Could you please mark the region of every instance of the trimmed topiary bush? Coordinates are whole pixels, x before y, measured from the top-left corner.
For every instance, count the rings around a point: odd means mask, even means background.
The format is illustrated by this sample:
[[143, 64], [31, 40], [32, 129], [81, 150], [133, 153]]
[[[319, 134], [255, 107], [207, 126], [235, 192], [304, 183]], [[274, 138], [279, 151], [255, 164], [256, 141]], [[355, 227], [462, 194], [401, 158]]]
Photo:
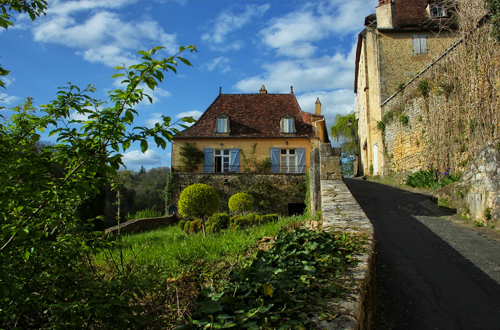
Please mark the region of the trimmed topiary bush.
[[230, 198], [228, 202], [228, 206], [231, 212], [242, 214], [245, 212], [251, 211], [253, 208], [253, 199], [249, 194], [243, 193], [237, 193]]
[[179, 228], [182, 230], [184, 230], [184, 228], [186, 221], [184, 220], [180, 220], [178, 223]]
[[217, 193], [214, 188], [202, 183], [198, 183], [189, 186], [183, 190], [179, 198], [178, 206], [179, 212], [181, 215], [194, 218], [201, 218], [203, 231], [205, 235], [205, 218], [213, 214], [218, 210], [220, 201]]
[[230, 221], [230, 217], [229, 214], [225, 213], [215, 213], [207, 220], [206, 225], [206, 229], [208, 233], [213, 233], [218, 232], [223, 229], [227, 229], [229, 226]]
[[262, 216], [262, 223], [264, 223], [277, 222], [279, 218], [278, 214], [267, 214]]

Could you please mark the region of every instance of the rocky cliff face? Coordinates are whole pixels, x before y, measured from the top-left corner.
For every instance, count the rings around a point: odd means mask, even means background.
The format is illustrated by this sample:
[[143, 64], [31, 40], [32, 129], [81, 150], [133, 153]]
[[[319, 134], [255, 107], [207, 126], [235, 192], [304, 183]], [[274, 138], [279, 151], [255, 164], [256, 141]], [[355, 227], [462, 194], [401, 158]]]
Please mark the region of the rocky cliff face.
[[463, 175], [461, 181], [430, 193], [434, 198], [438, 199], [440, 205], [456, 209], [458, 213], [468, 216], [473, 220], [492, 227], [497, 225], [500, 220], [500, 139], [496, 139], [487, 143], [479, 152]]
[[464, 188], [468, 188], [467, 195], [467, 203], [469, 207], [472, 219], [496, 222], [500, 219], [500, 138], [487, 143], [474, 159], [461, 180], [461, 184]]

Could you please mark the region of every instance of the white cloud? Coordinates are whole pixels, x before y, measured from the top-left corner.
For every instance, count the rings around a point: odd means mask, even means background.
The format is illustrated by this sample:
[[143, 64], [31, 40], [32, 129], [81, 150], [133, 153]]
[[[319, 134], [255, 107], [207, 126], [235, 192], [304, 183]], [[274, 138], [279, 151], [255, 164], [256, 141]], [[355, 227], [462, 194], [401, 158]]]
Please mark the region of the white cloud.
[[156, 123], [162, 123], [163, 121], [161, 116], [163, 115], [160, 113], [153, 113], [149, 119], [147, 120], [146, 121], [146, 125], [151, 128], [155, 126]]
[[0, 93], [0, 107], [11, 106], [17, 104], [21, 102], [21, 98], [16, 96], [9, 95], [5, 93]]
[[162, 163], [163, 157], [157, 152], [153, 150], [149, 149], [144, 153], [138, 150], [133, 150], [124, 154], [122, 159], [125, 166], [129, 169], [134, 170], [138, 168], [142, 165], [146, 166], [147, 165], [158, 165]]
[[240, 29], [247, 24], [250, 23], [253, 18], [262, 16], [270, 7], [269, 3], [260, 6], [254, 5], [246, 5], [242, 13], [235, 13], [228, 10], [221, 12], [217, 18], [210, 22], [211, 27], [208, 28], [209, 32], [202, 34], [202, 40], [208, 42], [210, 48], [221, 50], [235, 50], [240, 49], [243, 45], [242, 41], [237, 39], [228, 41], [228, 35], [235, 31]]
[[[126, 21], [117, 13], [103, 10], [108, 8], [112, 9], [126, 5], [131, 2], [109, 1], [75, 1], [61, 2], [57, 1], [53, 3], [47, 12], [47, 16], [42, 20], [37, 20], [33, 32], [34, 40], [43, 43], [56, 43], [72, 48], [87, 61], [101, 63], [110, 66], [114, 66], [124, 64], [129, 65], [135, 62], [137, 58], [136, 51], [140, 49], [145, 50], [158, 45], [164, 46], [168, 54], [177, 52], [176, 35], [166, 33], [159, 23], [148, 17], [144, 17], [131, 21]], [[81, 22], [77, 21], [75, 13], [88, 12], [88, 16]]]
[[210, 72], [215, 70], [217, 69], [220, 73], [225, 73], [231, 70], [231, 68], [229, 64], [229, 59], [223, 56], [219, 56], [221, 57], [216, 58], [209, 62], [208, 62], [201, 66], [201, 68], [205, 70]]
[[3, 82], [6, 88], [7, 87], [11, 85], [13, 84], [16, 79], [14, 77], [10, 76], [2, 76], [1, 79]]
[[319, 58], [303, 60], [302, 59], [292, 60], [285, 60], [272, 63], [266, 63], [262, 66], [263, 70], [262, 74], [241, 80], [233, 87], [243, 92], [255, 92], [257, 87], [264, 84], [270, 93], [283, 92], [288, 92], [292, 85], [295, 91], [302, 92], [325, 89], [337, 89], [352, 88], [354, 78], [354, 60], [349, 56], [338, 53], [332, 56], [324, 56]]
[[70, 115], [69, 119], [72, 120], [77, 120], [86, 121], [88, 120], [88, 116], [87, 114], [83, 114], [76, 112], [78, 111], [74, 111], [70, 113]]
[[193, 110], [191, 111], [183, 112], [176, 115], [175, 117], [179, 119], [183, 118], [184, 117], [192, 117], [197, 120], [203, 113], [197, 110]]
[[[324, 3], [320, 2], [311, 4], [307, 3], [299, 10], [278, 18], [273, 21], [269, 26], [260, 31], [260, 35], [264, 44], [270, 48], [275, 50], [277, 55], [299, 58], [306, 58], [312, 56], [318, 50], [318, 46], [313, 44], [335, 34], [337, 38], [341, 38], [346, 35], [359, 32], [362, 27], [358, 24], [353, 24], [353, 17], [364, 17], [372, 12], [374, 7], [366, 5], [366, 2], [346, 1], [341, 3], [333, 1]], [[371, 1], [375, 4], [377, 1]]]

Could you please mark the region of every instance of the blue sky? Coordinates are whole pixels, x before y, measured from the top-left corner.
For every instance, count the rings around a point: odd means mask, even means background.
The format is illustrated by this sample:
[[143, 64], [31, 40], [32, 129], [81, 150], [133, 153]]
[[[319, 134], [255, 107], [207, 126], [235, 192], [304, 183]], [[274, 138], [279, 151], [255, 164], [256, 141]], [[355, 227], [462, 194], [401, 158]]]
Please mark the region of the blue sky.
[[[22, 103], [26, 97], [33, 97], [36, 106], [48, 103], [56, 97], [57, 88], [65, 86], [69, 82], [83, 87], [93, 83], [98, 90], [94, 97], [105, 101], [108, 91], [119, 87], [118, 82], [110, 78], [115, 72], [113, 67], [123, 64], [130, 65], [138, 62], [137, 50], [147, 50], [155, 46], [166, 47], [161, 55], [165, 57], [175, 54], [180, 46], [195, 45], [199, 52], [184, 54], [194, 67], [179, 65], [177, 74], [168, 73], [163, 83], [151, 95], [154, 100], [153, 105], [146, 102], [137, 108], [139, 116], [134, 124], [152, 126], [162, 114], [177, 119], [187, 115], [198, 118], [215, 99], [221, 86], [223, 93], [257, 93], [263, 83], [269, 93], [289, 93], [291, 85], [303, 111], [313, 112], [316, 98], [320, 98], [327, 125], [331, 126], [337, 113], [346, 114], [353, 110], [355, 96], [353, 92], [355, 49], [358, 33], [362, 30], [365, 16], [375, 12], [377, 0], [319, 1], [146, 1], [107, 1], [96, 0], [92, 1], [49, 1], [48, 14], [33, 22], [25, 15], [15, 15], [15, 26], [0, 32], [0, 64], [12, 73], [4, 79], [7, 89], [0, 89], [0, 106], [7, 107], [0, 114], [7, 117], [10, 113], [8, 108]], [[142, 165], [148, 168], [170, 165], [170, 143], [165, 150], [155, 148], [152, 142], [146, 155], [141, 153], [139, 145], [131, 147], [123, 156], [128, 169], [136, 170]], [[47, 142], [56, 142], [46, 137]]]

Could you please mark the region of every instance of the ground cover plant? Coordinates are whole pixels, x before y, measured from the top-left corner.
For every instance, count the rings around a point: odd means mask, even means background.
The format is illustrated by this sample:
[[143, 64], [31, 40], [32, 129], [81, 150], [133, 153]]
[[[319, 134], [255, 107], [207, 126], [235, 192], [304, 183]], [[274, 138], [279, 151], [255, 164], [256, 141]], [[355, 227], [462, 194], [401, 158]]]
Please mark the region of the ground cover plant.
[[410, 174], [407, 178], [405, 183], [409, 186], [419, 188], [424, 188], [433, 190], [441, 188], [449, 184], [461, 180], [461, 174], [451, 174], [449, 170], [439, 173], [431, 167], [426, 170], [421, 169], [420, 171]]
[[[121, 249], [115, 249], [112, 256], [105, 253], [98, 255], [100, 259], [112, 259], [119, 265], [123, 259], [124, 269], [134, 269], [135, 273], [142, 274], [141, 283], [142, 291], [136, 302], [144, 308], [141, 315], [150, 318], [148, 327], [172, 329], [183, 324], [184, 329], [199, 328], [221, 328], [314, 329], [314, 324], [306, 317], [311, 313], [330, 317], [321, 309], [327, 299], [336, 299], [342, 295], [344, 282], [338, 278], [346, 268], [356, 264], [356, 256], [362, 249], [363, 237], [352, 234], [317, 232], [299, 228], [299, 222], [306, 217], [288, 217], [263, 225], [240, 230], [223, 230], [219, 233], [203, 236], [201, 232], [189, 236], [176, 225], [140, 234], [123, 235]], [[276, 244], [269, 244], [267, 239], [262, 249], [262, 237], [276, 237]]]
[[223, 288], [205, 287], [197, 301], [197, 308], [189, 323], [178, 329], [313, 329], [317, 327], [309, 317], [313, 315], [322, 315], [322, 317], [334, 317], [326, 312], [324, 307], [327, 300], [332, 300], [340, 298], [344, 290], [338, 278], [348, 267], [357, 264], [355, 256], [362, 251], [363, 237], [356, 234], [336, 233], [309, 230], [301, 228], [295, 228], [291, 230], [284, 229], [279, 234], [275, 244], [268, 251], [260, 250], [251, 261], [247, 263], [240, 269], [236, 269], [231, 272], [227, 285]]

